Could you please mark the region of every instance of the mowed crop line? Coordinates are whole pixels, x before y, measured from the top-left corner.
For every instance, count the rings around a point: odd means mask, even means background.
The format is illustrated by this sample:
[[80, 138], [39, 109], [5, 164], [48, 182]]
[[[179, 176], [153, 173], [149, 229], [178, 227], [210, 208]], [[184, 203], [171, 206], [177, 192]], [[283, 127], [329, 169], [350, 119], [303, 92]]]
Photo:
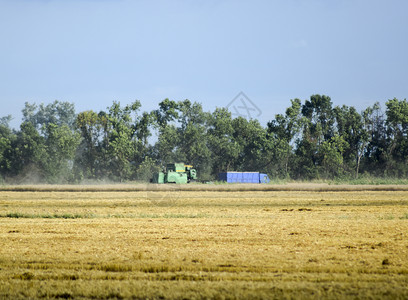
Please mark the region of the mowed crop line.
[[129, 192], [30, 192], [2, 191], [0, 198], [0, 298], [41, 298], [103, 298], [162, 297], [169, 298], [196, 297], [269, 298], [273, 296], [289, 297], [302, 295], [309, 298], [327, 296], [334, 292], [338, 297], [356, 295], [361, 297], [388, 298], [408, 298], [408, 191], [334, 192], [265, 191], [247, 192], [181, 191]]
[[150, 184], [121, 184], [99, 185], [4, 185], [0, 186], [0, 191], [33, 192], [123, 192], [159, 192], [163, 191], [168, 192], [193, 191], [199, 192], [208, 191], [212, 192], [263, 191], [309, 191], [322, 192], [337, 191], [341, 192], [348, 191], [408, 191], [408, 185], [344, 185], [333, 185], [325, 183], [299, 183], [277, 184], [241, 184], [239, 183], [231, 184]]

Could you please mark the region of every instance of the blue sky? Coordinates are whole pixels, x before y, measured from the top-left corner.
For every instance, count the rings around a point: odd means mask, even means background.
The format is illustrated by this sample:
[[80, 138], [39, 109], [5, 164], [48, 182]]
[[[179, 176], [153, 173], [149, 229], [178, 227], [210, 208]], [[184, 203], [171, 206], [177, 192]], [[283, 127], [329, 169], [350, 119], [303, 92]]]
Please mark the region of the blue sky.
[[335, 105], [352, 105], [361, 110], [377, 101], [382, 102], [395, 97], [403, 100], [408, 94], [408, 1], [350, 0], [296, 0], [242, 1], [184, 0], [164, 1], [124, 0], [0, 0], [0, 116], [14, 115], [13, 126], [19, 126], [24, 102], [49, 103], [55, 100], [74, 102], [77, 112], [91, 109], [97, 111], [106, 109], [115, 100], [124, 105], [136, 99], [141, 101], [143, 110], [149, 111], [157, 108], [157, 104], [164, 99], [199, 101], [208, 112], [228, 105], [242, 90], [262, 113], [258, 118], [264, 125], [278, 113], [283, 113], [290, 104], [290, 99], [298, 98], [305, 100], [315, 93], [329, 95]]

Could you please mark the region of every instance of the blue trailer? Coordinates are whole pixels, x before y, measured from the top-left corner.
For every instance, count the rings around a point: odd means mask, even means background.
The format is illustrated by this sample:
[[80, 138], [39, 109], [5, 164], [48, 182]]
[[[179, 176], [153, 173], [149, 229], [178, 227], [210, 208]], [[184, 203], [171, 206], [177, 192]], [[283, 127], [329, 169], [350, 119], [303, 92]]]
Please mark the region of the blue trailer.
[[219, 179], [220, 181], [224, 181], [228, 183], [267, 183], [271, 182], [267, 174], [262, 173], [258, 172], [221, 172], [223, 173], [219, 173]]

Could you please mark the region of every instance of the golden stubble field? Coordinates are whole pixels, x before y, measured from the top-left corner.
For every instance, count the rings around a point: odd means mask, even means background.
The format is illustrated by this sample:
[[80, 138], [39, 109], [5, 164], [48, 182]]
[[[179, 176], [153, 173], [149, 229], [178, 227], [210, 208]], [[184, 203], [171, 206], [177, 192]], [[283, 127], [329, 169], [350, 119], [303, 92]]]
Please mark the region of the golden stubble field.
[[0, 191], [0, 299], [32, 298], [99, 299], [274, 299], [291, 298], [408, 299], [408, 191], [241, 191], [105, 191], [101, 192], [27, 191]]

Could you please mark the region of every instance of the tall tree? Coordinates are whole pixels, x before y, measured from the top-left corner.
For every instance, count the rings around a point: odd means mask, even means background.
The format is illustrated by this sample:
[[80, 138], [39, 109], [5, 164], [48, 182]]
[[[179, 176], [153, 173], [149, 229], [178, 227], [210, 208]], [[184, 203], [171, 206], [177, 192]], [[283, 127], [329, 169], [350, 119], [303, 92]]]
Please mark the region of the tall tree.
[[46, 141], [45, 137], [41, 136], [33, 124], [29, 122], [23, 122], [20, 126], [20, 131], [16, 133], [16, 138], [12, 146], [12, 151], [11, 155], [12, 165], [10, 175], [17, 178], [18, 181], [27, 182], [40, 182], [45, 179], [44, 168], [48, 156], [45, 143]]
[[232, 123], [231, 113], [226, 108], [216, 108], [209, 118], [208, 142], [211, 153], [211, 158], [213, 166], [213, 174], [217, 174], [222, 171], [230, 171], [234, 169], [234, 164], [238, 158], [241, 151], [241, 146], [233, 138], [234, 129]]
[[55, 100], [54, 102], [47, 105], [41, 104], [39, 106], [34, 103], [32, 104], [26, 102], [23, 111], [22, 109], [23, 117], [23, 122], [28, 122], [34, 125], [38, 129], [42, 129], [44, 132], [49, 124], [54, 124], [58, 126], [67, 125], [72, 131], [74, 128], [76, 119], [76, 115], [75, 111], [74, 104], [69, 102], [62, 102]]
[[135, 136], [137, 131], [139, 118], [138, 113], [140, 106], [141, 108], [140, 102], [137, 100], [132, 103], [122, 108], [119, 102], [114, 102], [110, 108], [106, 116], [107, 120], [106, 135], [107, 137], [106, 150], [109, 156], [109, 171], [110, 175], [117, 179], [122, 180], [130, 179], [132, 174], [132, 163], [137, 155], [136, 148], [137, 150]]
[[354, 173], [356, 178], [358, 177], [361, 159], [365, 152], [369, 139], [369, 134], [364, 122], [363, 116], [357, 112], [355, 108], [343, 105], [342, 108], [338, 106], [334, 108], [334, 112], [336, 120], [336, 124], [337, 134], [345, 140], [347, 146], [343, 150], [343, 154], [345, 170], [350, 174]]
[[[274, 120], [268, 122], [267, 126], [270, 139], [274, 139], [274, 154], [275, 152], [273, 163], [275, 171], [274, 172], [277, 176], [285, 178], [290, 176], [289, 167], [292, 163], [293, 159], [293, 146], [296, 138], [299, 134], [302, 127], [302, 123], [303, 121], [301, 113], [301, 100], [295, 99], [291, 101], [291, 106], [285, 110], [285, 115], [279, 114], [276, 115]], [[270, 163], [272, 163], [271, 159]]]
[[47, 153], [43, 168], [46, 179], [49, 183], [61, 183], [68, 182], [73, 180], [73, 172], [72, 172], [76, 150], [80, 142], [80, 133], [73, 131], [65, 124], [61, 126], [51, 123], [47, 125], [46, 132], [47, 139], [45, 140], [46, 152]]
[[179, 104], [175, 101], [166, 99], [159, 103], [159, 109], [152, 111], [151, 115], [153, 119], [153, 127], [157, 130], [158, 140], [154, 146], [153, 149], [154, 156], [158, 162], [159, 165], [163, 165], [170, 162], [178, 161], [174, 151], [179, 143], [179, 136], [177, 130], [177, 126], [176, 122], [179, 116]]
[[10, 173], [12, 166], [11, 154], [12, 152], [12, 144], [16, 138], [14, 132], [10, 129], [9, 124], [12, 119], [12, 115], [10, 115], [0, 118], [0, 182], [3, 181], [5, 176]]
[[82, 138], [81, 143], [78, 148], [75, 165], [77, 176], [79, 180], [85, 179], [96, 179], [98, 172], [98, 161], [102, 161], [101, 152], [101, 143], [103, 139], [103, 121], [97, 113], [92, 111], [85, 111], [78, 114], [76, 121], [76, 126], [80, 131]]
[[207, 134], [207, 125], [209, 114], [203, 111], [201, 104], [195, 102], [191, 104], [190, 100], [179, 102], [179, 116], [178, 121], [180, 125], [177, 130], [178, 138], [178, 146], [176, 150], [176, 155], [181, 159], [187, 163], [192, 164], [195, 166], [200, 174], [201, 178], [209, 178], [209, 174], [211, 170], [211, 166], [209, 161], [210, 155], [210, 151], [208, 147]]
[[363, 158], [363, 165], [364, 171], [376, 176], [383, 176], [384, 172], [387, 168], [387, 152], [388, 146], [387, 137], [386, 122], [384, 114], [379, 103], [378, 102], [371, 106], [367, 107], [363, 112], [364, 126], [368, 134], [368, 143]]
[[252, 119], [248, 120], [242, 117], [238, 117], [232, 120], [232, 125], [234, 129], [233, 137], [236, 144], [239, 145], [239, 154], [235, 164], [234, 165], [236, 170], [243, 171], [256, 171], [258, 170], [262, 171], [266, 170], [267, 165], [266, 154], [268, 147], [267, 130], [260, 125], [259, 121]]
[[400, 176], [408, 176], [408, 169], [407, 165], [408, 161], [408, 103], [406, 99], [400, 100], [395, 98], [386, 102], [386, 113], [387, 119], [386, 124], [388, 128], [388, 135], [387, 168], [387, 172], [389, 175]]
[[336, 135], [325, 141], [319, 146], [319, 155], [321, 158], [321, 164], [319, 167], [319, 174], [325, 178], [329, 178], [333, 179], [340, 176], [344, 174], [344, 168], [343, 163], [344, 161], [343, 156], [345, 149], [349, 147], [348, 143], [344, 140], [343, 136]]
[[297, 141], [296, 156], [297, 156], [296, 167], [296, 177], [315, 178], [319, 178], [319, 167], [322, 163], [322, 158], [319, 154], [319, 147], [326, 141], [330, 140], [334, 135], [334, 128], [333, 126], [335, 121], [333, 112], [332, 103], [330, 97], [323, 95], [312, 95], [308, 101], [307, 99], [302, 107], [303, 123], [302, 138]]

